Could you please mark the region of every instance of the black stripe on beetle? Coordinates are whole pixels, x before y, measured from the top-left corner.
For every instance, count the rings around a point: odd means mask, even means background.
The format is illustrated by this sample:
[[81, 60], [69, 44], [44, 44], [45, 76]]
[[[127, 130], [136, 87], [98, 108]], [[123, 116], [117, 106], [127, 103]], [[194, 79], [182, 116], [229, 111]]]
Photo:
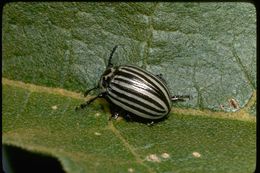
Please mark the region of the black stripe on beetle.
[[158, 102], [154, 100], [158, 98], [157, 97], [151, 93], [150, 94], [146, 94], [149, 93], [145, 90], [144, 89], [142, 93], [136, 93], [136, 89], [139, 89], [137, 88], [132, 88], [132, 89], [128, 87], [130, 85], [125, 85], [123, 86], [119, 84], [111, 84], [111, 88], [110, 92], [112, 92], [111, 90], [113, 89], [113, 93], [114, 91], [116, 95], [120, 96], [121, 94], [122, 98], [128, 98], [128, 99], [133, 101], [134, 102], [140, 102], [140, 104], [152, 105], [151, 108], [161, 112], [165, 110], [165, 107], [163, 107], [163, 104], [158, 103]]
[[[85, 92], [83, 96], [87, 96], [89, 92], [95, 89], [99, 89], [100, 93], [95, 97], [82, 104], [78, 107], [76, 107], [76, 110], [85, 108], [91, 103], [98, 98], [105, 98], [112, 106], [116, 107], [115, 110], [119, 110], [120, 113], [124, 112], [127, 119], [135, 117], [142, 120], [147, 120], [152, 122], [156, 120], [161, 120], [165, 118], [169, 113], [171, 109], [171, 103], [174, 101], [182, 101], [186, 98], [191, 98], [188, 96], [171, 96], [168, 88], [164, 80], [161, 75], [155, 75], [138, 67], [130, 65], [113, 66], [111, 62], [112, 58], [117, 46], [115, 46], [112, 51], [110, 55], [106, 69], [102, 75], [97, 86]], [[118, 117], [118, 112], [114, 112], [111, 117]]]
[[[127, 76], [128, 78], [132, 78], [134, 80], [131, 81], [136, 81], [138, 80], [137, 84], [142, 86], [148, 89], [145, 90], [151, 89], [150, 90], [150, 91], [156, 93], [156, 96], [157, 94], [159, 98], [164, 99], [166, 106], [167, 104], [168, 109], [170, 109], [170, 103], [171, 103], [170, 99], [166, 99], [171, 97], [169, 96], [170, 95], [165, 93], [170, 93], [167, 91], [167, 87], [163, 93], [163, 87], [162, 82], [153, 80], [150, 76], [152, 75], [148, 73], [145, 74], [139, 73], [142, 72], [140, 68], [137, 70], [136, 68], [138, 67], [131, 66], [127, 66], [125, 67], [121, 67], [123, 68], [120, 70], [119, 68], [119, 73], [122, 71], [126, 74], [119, 74], [119, 75], [123, 76]], [[160, 97], [163, 95], [168, 95], [168, 97]], [[127, 70], [123, 70], [127, 67]], [[135, 71], [132, 70], [135, 69]], [[127, 75], [128, 73], [128, 76]], [[131, 76], [132, 74], [132, 77]], [[159, 88], [160, 87], [162, 88]]]

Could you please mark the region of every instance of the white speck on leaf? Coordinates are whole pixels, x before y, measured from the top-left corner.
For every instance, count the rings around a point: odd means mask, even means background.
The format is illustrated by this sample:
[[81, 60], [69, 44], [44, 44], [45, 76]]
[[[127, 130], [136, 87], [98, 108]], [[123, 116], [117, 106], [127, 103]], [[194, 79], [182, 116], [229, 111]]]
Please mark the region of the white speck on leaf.
[[51, 107], [54, 111], [55, 110], [59, 107], [56, 105], [55, 105]]
[[134, 169], [132, 168], [128, 168], [128, 172], [131, 173], [135, 172], [134, 171]]
[[170, 158], [170, 155], [167, 153], [162, 153], [161, 156], [162, 158], [166, 159]]
[[161, 161], [157, 155], [155, 154], [151, 154], [147, 156], [146, 155], [146, 160], [152, 162], [157, 162], [157, 163], [161, 162]]
[[98, 132], [93, 133], [97, 136], [100, 136], [102, 134]]
[[197, 158], [201, 157], [201, 154], [198, 152], [193, 152], [192, 155]]

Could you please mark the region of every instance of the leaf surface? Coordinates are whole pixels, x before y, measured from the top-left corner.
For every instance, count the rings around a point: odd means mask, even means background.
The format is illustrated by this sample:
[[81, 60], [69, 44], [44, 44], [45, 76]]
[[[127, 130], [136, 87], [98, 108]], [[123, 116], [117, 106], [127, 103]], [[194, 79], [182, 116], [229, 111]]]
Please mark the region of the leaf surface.
[[[256, 111], [256, 16], [255, 7], [249, 3], [170, 3], [166, 2], [154, 3], [91, 3], [47, 2], [37, 3], [19, 3], [5, 4], [3, 15], [3, 58], [2, 62], [3, 110], [3, 144], [17, 146], [30, 151], [52, 156], [58, 159], [66, 172], [252, 172], [255, 166], [256, 140], [255, 117]], [[115, 45], [119, 45], [113, 57], [113, 65], [134, 64], [156, 74], [162, 74], [173, 95], [192, 95], [191, 100], [173, 105], [173, 109], [168, 119], [151, 127], [138, 123], [130, 123], [123, 120], [108, 121], [110, 114], [107, 102], [101, 99], [86, 109], [75, 113], [74, 108], [84, 101], [79, 93], [96, 85], [106, 66], [110, 52]]]

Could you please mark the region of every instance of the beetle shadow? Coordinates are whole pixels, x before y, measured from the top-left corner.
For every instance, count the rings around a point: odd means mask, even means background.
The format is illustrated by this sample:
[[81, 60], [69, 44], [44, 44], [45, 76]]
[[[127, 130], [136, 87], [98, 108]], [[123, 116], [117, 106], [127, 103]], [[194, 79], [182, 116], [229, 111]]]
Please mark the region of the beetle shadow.
[[123, 117], [125, 121], [130, 122], [136, 122], [144, 124], [149, 125], [149, 126], [154, 125], [158, 123], [167, 119], [168, 117], [168, 115], [163, 117], [159, 119], [154, 119], [156, 120], [144, 118], [131, 113], [125, 110], [120, 107], [119, 107], [112, 103], [109, 104], [111, 114], [111, 118], [109, 119], [117, 119], [118, 116]]

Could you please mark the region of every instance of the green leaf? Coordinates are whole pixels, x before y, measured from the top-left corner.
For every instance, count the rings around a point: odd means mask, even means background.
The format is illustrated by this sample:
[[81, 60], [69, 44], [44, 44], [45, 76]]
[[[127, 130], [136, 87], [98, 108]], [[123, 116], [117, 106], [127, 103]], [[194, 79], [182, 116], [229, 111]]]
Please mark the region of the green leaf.
[[[249, 3], [170, 3], [166, 2], [154, 3], [107, 3], [80, 3], [60, 2], [22, 3], [6, 3], [3, 14], [3, 58], [2, 63], [3, 109], [2, 124], [3, 144], [19, 147], [23, 149], [57, 158], [66, 172], [253, 172], [255, 167], [256, 139], [255, 117], [256, 111], [256, 16], [255, 7]], [[119, 45], [113, 57], [113, 65], [134, 64], [154, 73], [163, 75], [173, 95], [192, 95], [191, 100], [173, 105], [173, 109], [168, 119], [151, 127], [138, 123], [128, 122], [121, 120], [108, 121], [110, 114], [107, 101], [100, 99], [85, 110], [75, 112], [74, 108], [85, 100], [79, 93], [96, 85], [106, 66], [110, 52], [115, 45]]]
[[[3, 140], [4, 144], [17, 146], [35, 152], [43, 153], [57, 157], [67, 172], [126, 172], [130, 170], [134, 170], [134, 172], [166, 172], [170, 171], [181, 172], [252, 172], [255, 165], [255, 137], [256, 131], [255, 122], [207, 117], [205, 116], [184, 115], [171, 113], [170, 117], [165, 121], [151, 127], [143, 124], [126, 122], [122, 120], [116, 121], [107, 121], [110, 114], [107, 110], [107, 104], [100, 102], [95, 104], [85, 111], [75, 112], [74, 110], [75, 106], [81, 103], [81, 99], [74, 98], [74, 95], [66, 94], [59, 94], [54, 90], [46, 88], [4, 80], [3, 91]], [[100, 105], [105, 105], [105, 111], [101, 109]]]
[[193, 96], [193, 100], [182, 105], [189, 107], [205, 108], [209, 109], [231, 111], [238, 110], [229, 106], [229, 99], [235, 99], [240, 107], [244, 107], [256, 88], [256, 17], [254, 5], [247, 3], [12, 3], [5, 6], [3, 22], [3, 49], [4, 57], [3, 76], [8, 78], [46, 86], [64, 88], [76, 91], [83, 91], [87, 88], [94, 86], [104, 70], [110, 52], [114, 45], [120, 45], [113, 60], [117, 65], [130, 63], [141, 66], [156, 74], [162, 73], [174, 95], [189, 94]]

